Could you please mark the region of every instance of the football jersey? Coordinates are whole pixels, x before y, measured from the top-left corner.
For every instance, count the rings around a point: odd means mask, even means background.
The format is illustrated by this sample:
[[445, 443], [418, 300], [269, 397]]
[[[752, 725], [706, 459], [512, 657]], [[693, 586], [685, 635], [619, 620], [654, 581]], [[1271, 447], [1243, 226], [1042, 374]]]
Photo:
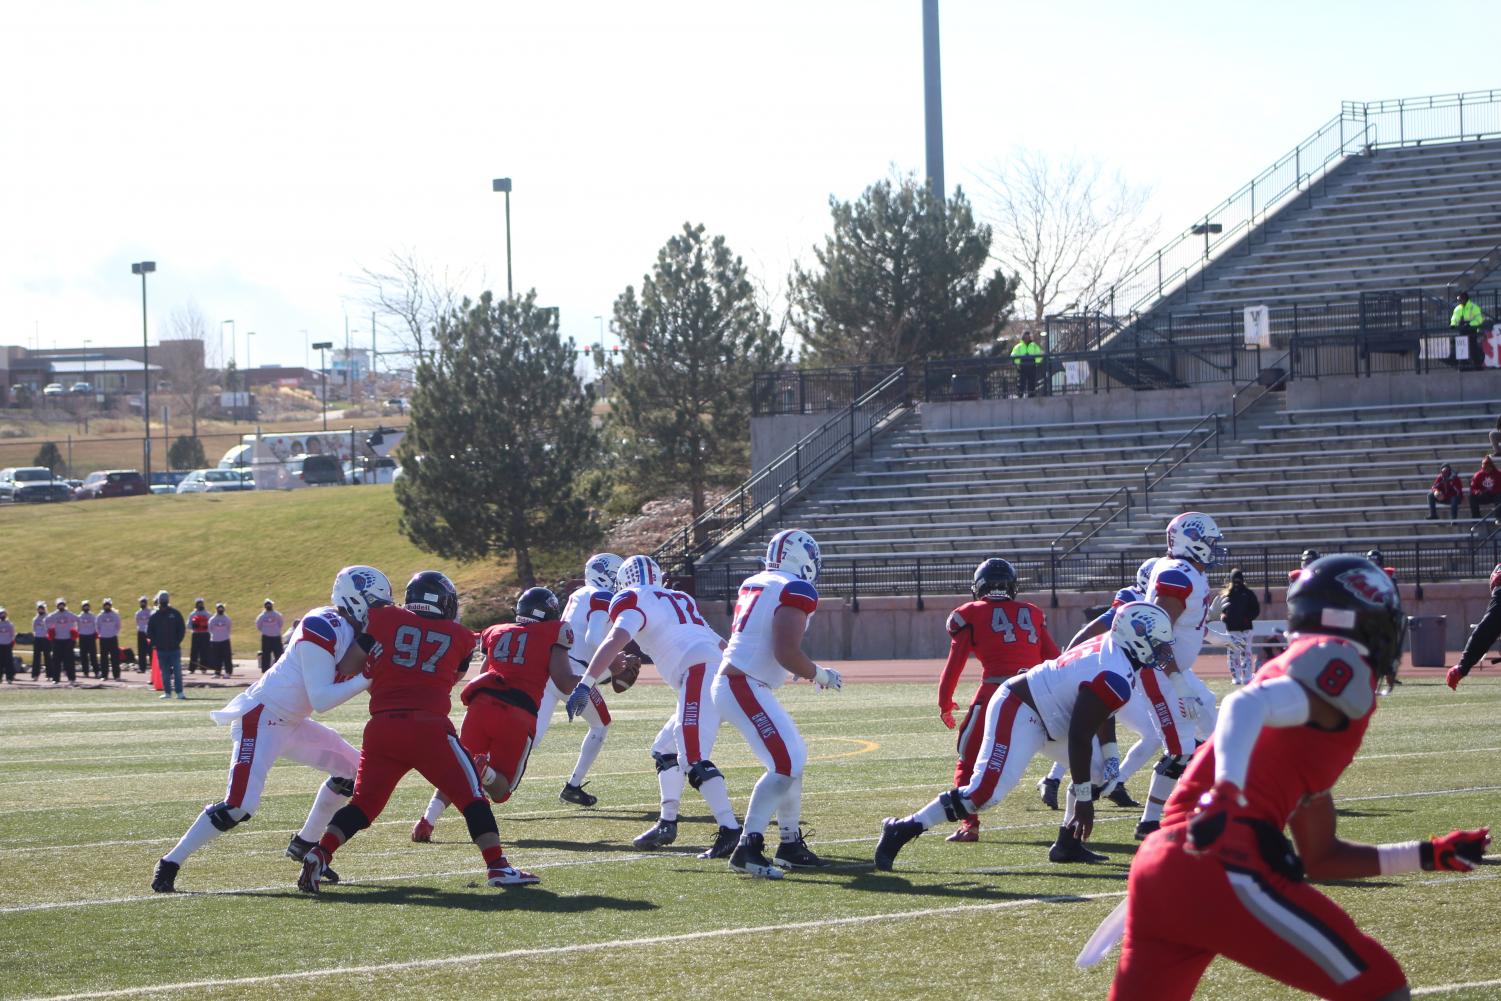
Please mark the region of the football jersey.
[[653, 662], [664, 681], [674, 688], [681, 688], [687, 668], [697, 663], [718, 664], [721, 639], [703, 618], [693, 598], [685, 593], [658, 586], [633, 586], [615, 594], [609, 606], [609, 618], [613, 625], [626, 631]]
[[1051, 740], [1067, 740], [1070, 722], [1079, 691], [1086, 688], [1092, 691], [1106, 704], [1112, 715], [1130, 700], [1135, 682], [1135, 668], [1108, 633], [1090, 639], [1051, 659], [1028, 670], [1024, 675], [1036, 709]]
[[568, 623], [572, 631], [572, 641], [569, 651], [569, 656], [579, 672], [586, 668], [610, 627], [609, 607], [614, 594], [610, 591], [586, 585], [575, 590], [569, 597], [562, 613], [561, 619]]
[[550, 668], [553, 647], [570, 648], [574, 642], [572, 627], [564, 619], [489, 626], [481, 635], [481, 648], [484, 654], [482, 672], [465, 687], [460, 700], [468, 706], [483, 688], [498, 691], [509, 689], [524, 696], [531, 701], [531, 710], [535, 712], [551, 679]]
[[372, 714], [400, 710], [423, 711], [447, 717], [451, 708], [451, 690], [467, 667], [475, 646], [474, 632], [454, 621], [423, 616], [399, 605], [383, 604], [370, 608], [366, 631], [374, 642], [366, 667], [371, 679], [370, 710]]
[[[1265, 820], [1281, 829], [1306, 797], [1331, 789], [1358, 752], [1376, 705], [1376, 677], [1355, 643], [1329, 636], [1303, 636], [1294, 639], [1286, 652], [1265, 664], [1256, 674], [1257, 682], [1283, 676], [1296, 676], [1313, 697], [1323, 698], [1345, 713], [1350, 724], [1332, 732], [1308, 725], [1263, 729], [1254, 746], [1243, 792], [1248, 802], [1248, 815]], [[1169, 800], [1162, 821], [1163, 825], [1185, 822], [1200, 796], [1213, 786], [1215, 779], [1215, 747], [1213, 739], [1197, 753]]]
[[950, 652], [939, 683], [940, 703], [948, 703], [971, 653], [980, 661], [985, 681], [1006, 678], [1059, 655], [1060, 651], [1047, 630], [1043, 611], [1031, 603], [1009, 599], [1000, 600], [982, 599], [963, 604], [952, 612], [947, 622], [947, 629], [951, 638]]
[[749, 577], [739, 588], [728, 644], [721, 660], [721, 671], [729, 665], [772, 688], [783, 686], [789, 673], [774, 657], [772, 626], [775, 613], [781, 607], [791, 607], [807, 613], [810, 622], [818, 601], [817, 592], [810, 582], [778, 570], [766, 570]]
[[[315, 711], [309, 696], [308, 685], [330, 686], [334, 680], [334, 669], [356, 639], [356, 630], [334, 607], [326, 606], [308, 612], [300, 621], [282, 655], [269, 670], [222, 709], [209, 714], [221, 725], [239, 717], [258, 704], [264, 704], [283, 719], [309, 718]], [[367, 685], [362, 680], [346, 683], [349, 697], [365, 689]]]
[[1206, 632], [1210, 606], [1214, 596], [1205, 575], [1186, 560], [1174, 558], [1164, 558], [1159, 560], [1154, 568], [1149, 585], [1147, 600], [1155, 604], [1160, 604], [1159, 598], [1166, 596], [1178, 598], [1184, 602], [1184, 610], [1173, 623], [1174, 640], [1173, 645], [1175, 659], [1179, 670], [1191, 670], [1202, 647]]

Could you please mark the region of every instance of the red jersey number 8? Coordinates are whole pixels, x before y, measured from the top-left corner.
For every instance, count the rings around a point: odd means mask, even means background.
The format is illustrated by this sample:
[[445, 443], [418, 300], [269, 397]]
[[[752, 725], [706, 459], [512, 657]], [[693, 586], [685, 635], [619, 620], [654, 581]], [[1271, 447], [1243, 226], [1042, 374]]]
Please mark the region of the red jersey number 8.
[[1344, 661], [1336, 659], [1329, 662], [1317, 677], [1316, 683], [1320, 690], [1331, 697], [1337, 697], [1342, 693], [1354, 677], [1354, 669]]

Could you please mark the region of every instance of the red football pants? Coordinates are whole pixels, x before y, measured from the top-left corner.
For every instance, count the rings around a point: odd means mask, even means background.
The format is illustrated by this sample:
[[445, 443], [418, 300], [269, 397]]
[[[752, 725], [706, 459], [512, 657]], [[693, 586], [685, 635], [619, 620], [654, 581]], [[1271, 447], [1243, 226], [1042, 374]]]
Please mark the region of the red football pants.
[[1150, 835], [1132, 862], [1128, 885], [1128, 914], [1121, 954], [1109, 997], [1113, 1001], [1186, 1001], [1217, 954], [1286, 984], [1319, 997], [1349, 1001], [1380, 998], [1405, 985], [1405, 976], [1397, 962], [1378, 941], [1363, 933], [1338, 905], [1307, 883], [1290, 881], [1260, 865], [1234, 866], [1213, 855], [1193, 856], [1181, 850], [1186, 826], [1179, 825]]
[[1000, 684], [983, 684], [977, 689], [969, 708], [958, 729], [957, 749], [958, 755], [954, 776], [954, 786], [961, 789], [968, 785], [980, 750], [984, 740], [986, 710], [991, 699], [1000, 688]]
[[534, 741], [537, 717], [523, 708], [480, 695], [471, 702], [461, 725], [460, 741], [470, 755], [488, 754], [488, 766], [505, 779], [510, 791], [502, 801], [509, 799], [521, 782]]
[[484, 799], [477, 774], [469, 755], [461, 745], [448, 717], [426, 712], [402, 711], [376, 714], [366, 724], [352, 802], [372, 822], [381, 814], [397, 784], [409, 771], [416, 770], [459, 809]]

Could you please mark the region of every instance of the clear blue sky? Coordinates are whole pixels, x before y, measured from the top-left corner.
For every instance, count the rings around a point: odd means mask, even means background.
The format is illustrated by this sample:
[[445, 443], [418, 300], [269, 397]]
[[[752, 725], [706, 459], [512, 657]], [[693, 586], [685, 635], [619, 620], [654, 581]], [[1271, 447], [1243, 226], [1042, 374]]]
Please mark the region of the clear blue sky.
[[[243, 364], [245, 331], [256, 331], [252, 362], [302, 362], [304, 337], [342, 339], [345, 313], [368, 344], [369, 320], [348, 277], [400, 247], [472, 276], [468, 288], [504, 287], [503, 204], [490, 179], [513, 176], [514, 280], [560, 308], [565, 334], [592, 341], [618, 293], [649, 269], [657, 249], [684, 221], [702, 222], [726, 238], [773, 291], [827, 229], [827, 197], [849, 198], [892, 170], [922, 170], [921, 0], [765, 0], [751, 5], [692, 2], [273, 2], [256, 4], [52, 2], [8, 5], [0, 18], [0, 221], [0, 343], [105, 344], [139, 338], [139, 292], [129, 262], [153, 258], [151, 335], [172, 308], [194, 300], [211, 322], [235, 318]], [[947, 0], [941, 4], [947, 181], [965, 186], [1017, 146], [1099, 157], [1154, 191], [1165, 234], [1176, 231], [1337, 112], [1340, 102], [1501, 87], [1476, 39], [1501, 37], [1501, 6], [1482, 2], [1040, 4]]]

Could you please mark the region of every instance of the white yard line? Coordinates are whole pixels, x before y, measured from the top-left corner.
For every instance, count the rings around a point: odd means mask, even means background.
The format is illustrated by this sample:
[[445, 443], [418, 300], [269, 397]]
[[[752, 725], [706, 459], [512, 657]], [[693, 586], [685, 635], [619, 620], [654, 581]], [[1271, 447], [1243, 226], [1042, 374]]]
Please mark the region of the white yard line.
[[1493, 980], [1453, 983], [1413, 988], [1411, 992], [1412, 996], [1422, 996], [1458, 992], [1456, 991], [1497, 987], [1501, 987], [1501, 979], [1491, 979]]

